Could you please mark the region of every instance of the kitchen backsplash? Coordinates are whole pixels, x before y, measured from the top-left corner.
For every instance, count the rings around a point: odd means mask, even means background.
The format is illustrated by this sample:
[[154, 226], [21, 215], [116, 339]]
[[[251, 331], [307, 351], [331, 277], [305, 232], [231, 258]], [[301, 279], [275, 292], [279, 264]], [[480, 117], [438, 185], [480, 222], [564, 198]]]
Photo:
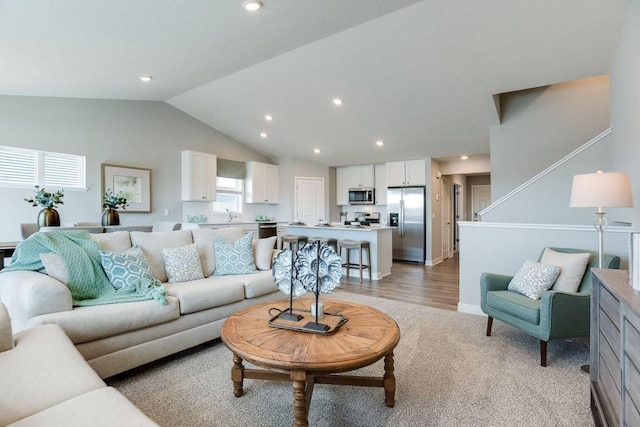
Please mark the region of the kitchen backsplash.
[[[228, 221], [228, 215], [223, 212], [213, 212], [212, 203], [200, 202], [182, 202], [182, 222], [195, 223], [220, 222], [224, 222]], [[256, 217], [263, 216], [273, 220], [277, 220], [276, 216], [278, 211], [278, 205], [244, 204], [242, 213], [232, 212], [233, 221], [245, 221], [249, 222], [254, 221]]]

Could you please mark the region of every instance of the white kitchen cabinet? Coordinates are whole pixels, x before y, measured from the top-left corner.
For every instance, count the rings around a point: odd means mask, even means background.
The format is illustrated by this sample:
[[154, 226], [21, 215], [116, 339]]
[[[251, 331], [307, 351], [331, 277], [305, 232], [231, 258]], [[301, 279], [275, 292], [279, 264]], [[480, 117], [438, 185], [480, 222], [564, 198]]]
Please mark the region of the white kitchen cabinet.
[[216, 201], [216, 196], [217, 156], [213, 154], [198, 152], [190, 150], [185, 150], [181, 152], [181, 189], [183, 201]]
[[386, 163], [386, 178], [388, 187], [416, 185], [426, 185], [426, 164], [424, 159], [420, 160], [400, 161]]
[[375, 183], [374, 178], [374, 165], [372, 164], [370, 165], [365, 165], [349, 166], [350, 174], [350, 187], [374, 187]]
[[336, 170], [336, 205], [341, 206], [348, 205], [348, 190], [350, 186], [351, 172], [349, 167], [337, 167]]
[[249, 161], [246, 165], [245, 196], [245, 203], [277, 204], [279, 201], [279, 170], [278, 166], [259, 162]]
[[386, 164], [375, 164], [375, 205], [386, 205], [387, 201], [387, 194], [386, 171]]

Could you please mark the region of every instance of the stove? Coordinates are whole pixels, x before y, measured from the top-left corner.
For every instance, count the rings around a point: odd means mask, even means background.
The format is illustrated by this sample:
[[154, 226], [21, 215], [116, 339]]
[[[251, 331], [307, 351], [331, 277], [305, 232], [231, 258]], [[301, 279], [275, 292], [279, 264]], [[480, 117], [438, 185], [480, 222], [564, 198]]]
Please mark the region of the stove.
[[373, 224], [380, 224], [380, 212], [354, 212], [354, 220], [349, 221], [345, 221], [345, 225], [349, 225], [353, 221], [359, 221], [361, 225], [367, 226]]

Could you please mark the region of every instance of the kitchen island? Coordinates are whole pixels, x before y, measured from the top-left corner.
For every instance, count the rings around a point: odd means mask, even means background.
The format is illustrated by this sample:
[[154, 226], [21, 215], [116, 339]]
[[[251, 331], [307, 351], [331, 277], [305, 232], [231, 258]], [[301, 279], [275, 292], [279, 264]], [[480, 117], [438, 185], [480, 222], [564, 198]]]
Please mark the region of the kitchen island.
[[[330, 226], [323, 226], [319, 225], [313, 226], [290, 224], [286, 226], [287, 230], [287, 234], [309, 237], [325, 237], [334, 238], [338, 240], [345, 239], [366, 241], [370, 243], [371, 257], [371, 265], [370, 270], [372, 279], [377, 280], [385, 276], [390, 274], [390, 269], [392, 262], [392, 231], [390, 227], [376, 225], [355, 227], [332, 223]], [[359, 277], [359, 270], [351, 268], [350, 275], [355, 277]], [[345, 260], [346, 251], [343, 251], [342, 258], [344, 264]], [[357, 255], [353, 251], [351, 258], [352, 262]], [[366, 263], [366, 251], [363, 255], [363, 262]], [[366, 270], [363, 277], [367, 277]]]

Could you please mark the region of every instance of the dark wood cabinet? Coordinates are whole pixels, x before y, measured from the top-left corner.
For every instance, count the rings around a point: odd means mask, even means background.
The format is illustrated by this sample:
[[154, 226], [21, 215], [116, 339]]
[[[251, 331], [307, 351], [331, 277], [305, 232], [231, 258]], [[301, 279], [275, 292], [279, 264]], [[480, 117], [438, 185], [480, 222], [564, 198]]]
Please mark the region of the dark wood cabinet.
[[629, 286], [628, 271], [618, 270], [594, 269], [592, 277], [591, 332], [590, 352], [591, 358], [591, 406], [596, 424], [604, 426], [640, 426], [640, 293]]

